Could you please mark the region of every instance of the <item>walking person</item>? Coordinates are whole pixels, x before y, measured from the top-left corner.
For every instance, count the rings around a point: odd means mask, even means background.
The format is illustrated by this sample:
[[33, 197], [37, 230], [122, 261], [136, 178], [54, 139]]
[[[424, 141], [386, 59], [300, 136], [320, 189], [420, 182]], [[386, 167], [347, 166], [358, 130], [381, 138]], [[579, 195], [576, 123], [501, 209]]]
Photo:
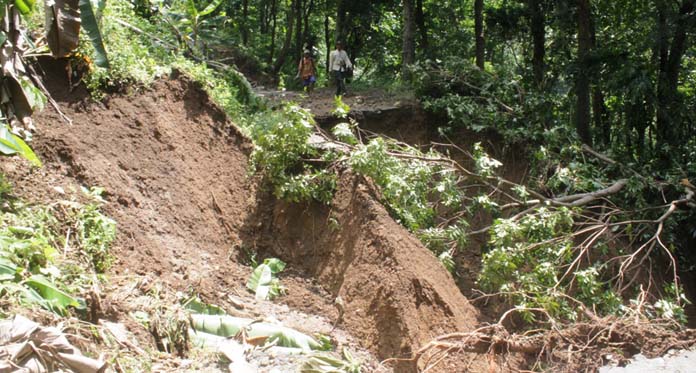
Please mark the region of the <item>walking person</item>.
[[308, 95], [311, 95], [316, 81], [316, 68], [314, 60], [311, 56], [310, 50], [305, 50], [302, 58], [298, 66], [298, 76], [302, 79], [302, 83], [304, 88]]
[[343, 43], [339, 40], [336, 44], [336, 49], [331, 52], [330, 55], [329, 67], [334, 79], [336, 86], [336, 96], [341, 96], [346, 94], [345, 77], [347, 69], [352, 69], [352, 64], [346, 52], [343, 48]]

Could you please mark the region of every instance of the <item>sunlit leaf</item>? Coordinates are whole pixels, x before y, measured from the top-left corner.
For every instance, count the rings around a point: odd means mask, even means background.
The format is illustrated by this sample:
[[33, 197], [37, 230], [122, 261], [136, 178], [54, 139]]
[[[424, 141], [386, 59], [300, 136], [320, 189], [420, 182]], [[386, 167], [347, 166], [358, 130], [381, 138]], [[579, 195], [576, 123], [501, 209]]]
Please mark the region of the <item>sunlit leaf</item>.
[[86, 32], [95, 50], [95, 59], [94, 61], [97, 66], [105, 68], [109, 68], [109, 64], [106, 50], [103, 41], [100, 29], [92, 7], [92, 4], [90, 0], [79, 0], [80, 18], [81, 16], [82, 25]]

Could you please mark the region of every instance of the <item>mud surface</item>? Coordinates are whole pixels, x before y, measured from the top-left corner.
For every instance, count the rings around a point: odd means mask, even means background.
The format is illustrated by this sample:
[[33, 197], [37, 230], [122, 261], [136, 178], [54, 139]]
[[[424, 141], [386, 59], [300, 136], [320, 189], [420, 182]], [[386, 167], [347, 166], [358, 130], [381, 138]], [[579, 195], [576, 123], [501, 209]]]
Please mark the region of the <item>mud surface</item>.
[[[4, 165], [4, 169], [23, 197], [38, 202], [55, 196], [59, 189], [78, 190], [80, 186], [100, 186], [106, 188], [106, 213], [117, 221], [119, 233], [113, 252], [117, 260], [109, 275], [116, 280], [140, 275], [158, 279], [175, 290], [199, 293], [204, 301], [225, 305], [230, 294], [249, 299], [244, 283], [252, 270], [245, 264], [248, 250], [258, 250], [261, 257], [273, 255], [291, 263], [280, 279], [289, 292], [275, 303], [288, 306], [288, 311], [319, 316], [327, 326], [338, 320], [338, 331], [327, 330], [335, 339], [363, 347], [381, 359], [406, 356], [441, 333], [472, 330], [478, 322], [478, 313], [463, 296], [448, 273], [419, 241], [391, 219], [367, 181], [350, 175], [343, 175], [333, 206], [288, 204], [274, 199], [248, 172], [247, 160], [252, 146], [198, 86], [180, 75], [164, 79], [139, 92], [111, 96], [102, 103], [94, 103], [81, 87], [70, 93], [61, 65], [44, 66], [48, 74], [55, 77], [46, 84], [73, 125], [65, 124], [58, 113], [50, 108], [35, 117], [40, 129], [33, 144], [45, 167], [39, 170]], [[282, 316], [275, 316], [305, 332], [325, 331], [325, 327], [307, 322], [311, 317]], [[475, 371], [491, 369], [494, 359], [468, 357], [461, 361]], [[341, 319], [333, 301], [340, 296], [345, 304], [345, 313]], [[391, 364], [395, 371], [404, 372], [413, 369], [408, 363]], [[457, 362], [440, 368], [457, 372]], [[368, 372], [377, 369], [373, 363], [364, 366]]]

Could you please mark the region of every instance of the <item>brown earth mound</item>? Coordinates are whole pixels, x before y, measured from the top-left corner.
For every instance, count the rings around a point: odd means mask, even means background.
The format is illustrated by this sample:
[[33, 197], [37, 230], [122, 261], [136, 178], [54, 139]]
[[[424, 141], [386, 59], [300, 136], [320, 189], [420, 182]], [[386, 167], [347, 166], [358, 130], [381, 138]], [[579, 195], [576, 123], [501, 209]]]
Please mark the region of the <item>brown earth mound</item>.
[[[52, 108], [35, 117], [41, 128], [33, 144], [45, 166], [37, 172], [21, 168], [6, 171], [23, 196], [35, 200], [56, 192], [54, 186], [100, 185], [107, 190], [105, 211], [118, 222], [119, 235], [113, 251], [117, 261], [111, 273], [113, 277], [132, 274], [157, 276], [175, 289], [199, 291], [206, 301], [222, 303], [221, 295], [242, 291], [250, 269], [241, 263], [242, 248], [254, 247], [290, 262], [289, 274], [280, 278], [290, 291], [280, 302], [335, 319], [334, 297], [342, 296], [346, 311], [341, 324], [380, 358], [403, 357], [441, 333], [473, 330], [478, 314], [458, 290], [452, 278], [420, 242], [392, 220], [376, 199], [376, 192], [358, 177], [343, 176], [332, 206], [288, 204], [274, 199], [247, 175], [247, 158], [252, 146], [195, 83], [177, 76], [162, 80], [142, 92], [111, 96], [102, 104], [92, 102], [82, 88], [70, 93], [62, 65], [52, 64], [44, 67], [51, 78], [46, 85], [74, 125], [66, 125]], [[470, 368], [478, 372], [489, 364], [478, 360]], [[395, 371], [405, 371], [406, 366], [398, 364]]]
[[[437, 336], [455, 330], [472, 330], [477, 322], [478, 313], [461, 294], [452, 278], [434, 256], [414, 237], [392, 219], [382, 205], [376, 202], [378, 193], [361, 177], [343, 175], [331, 205], [312, 204], [303, 207], [278, 201], [269, 204], [258, 213], [265, 225], [253, 234], [257, 245], [301, 268], [314, 277], [334, 296], [340, 296], [345, 303], [344, 326], [381, 359], [393, 357], [409, 357], [412, 351]], [[408, 364], [402, 363], [394, 371], [408, 371]], [[485, 365], [470, 365], [474, 372], [483, 369]]]

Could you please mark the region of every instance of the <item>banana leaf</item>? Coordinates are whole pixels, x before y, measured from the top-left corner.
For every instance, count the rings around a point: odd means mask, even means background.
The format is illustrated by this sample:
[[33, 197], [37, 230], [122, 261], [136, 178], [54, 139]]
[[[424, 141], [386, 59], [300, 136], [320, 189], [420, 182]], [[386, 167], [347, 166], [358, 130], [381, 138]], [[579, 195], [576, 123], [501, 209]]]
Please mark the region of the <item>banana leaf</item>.
[[19, 155], [30, 161], [35, 166], [40, 167], [43, 165], [36, 155], [28, 145], [19, 137], [13, 134], [6, 126], [0, 125], [0, 153], [7, 155]]
[[8, 260], [0, 258], [0, 282], [5, 281], [13, 281], [17, 279], [17, 267], [15, 264]]
[[95, 50], [95, 59], [94, 61], [97, 66], [104, 68], [109, 68], [109, 64], [107, 54], [97, 20], [90, 0], [79, 0], [80, 15], [82, 21], [82, 25], [86, 32]]
[[55, 285], [42, 275], [34, 275], [24, 282], [25, 285], [36, 291], [47, 304], [49, 309], [53, 310], [55, 312], [63, 315], [67, 314], [67, 308], [70, 307], [81, 308], [82, 306], [77, 299], [57, 288]]
[[202, 10], [198, 12], [197, 13], [198, 17], [204, 17], [214, 12], [223, 2], [222, 0], [214, 0], [209, 4]]
[[194, 296], [184, 302], [183, 305], [185, 308], [198, 314], [215, 315], [226, 315], [226, 312], [220, 307], [216, 305], [212, 304], [207, 304], [202, 302], [198, 297]]
[[80, 12], [78, 4], [78, 0], [55, 0], [52, 2], [46, 2], [45, 11], [45, 20], [47, 31], [46, 39], [53, 56], [57, 58], [66, 56], [77, 48], [79, 40], [80, 22]]
[[296, 330], [279, 325], [261, 322], [254, 322], [254, 320], [229, 316], [223, 316], [191, 314], [193, 328], [197, 331], [224, 337], [231, 337], [237, 335], [241, 329], [246, 329], [247, 337], [251, 338], [266, 337], [266, 343], [274, 343], [278, 346], [296, 348], [300, 348], [306, 351], [321, 349], [321, 344], [311, 337]]
[[275, 278], [275, 274], [281, 271], [285, 268], [286, 264], [278, 259], [272, 258], [264, 259], [264, 262], [255, 268], [247, 283], [247, 287], [255, 293], [257, 299], [272, 299], [282, 294], [284, 289], [280, 284], [279, 280]]
[[299, 371], [301, 373], [361, 373], [361, 365], [355, 361], [348, 350], [344, 349], [343, 352], [344, 359], [342, 360], [326, 354], [318, 354], [313, 356], [303, 364]]

